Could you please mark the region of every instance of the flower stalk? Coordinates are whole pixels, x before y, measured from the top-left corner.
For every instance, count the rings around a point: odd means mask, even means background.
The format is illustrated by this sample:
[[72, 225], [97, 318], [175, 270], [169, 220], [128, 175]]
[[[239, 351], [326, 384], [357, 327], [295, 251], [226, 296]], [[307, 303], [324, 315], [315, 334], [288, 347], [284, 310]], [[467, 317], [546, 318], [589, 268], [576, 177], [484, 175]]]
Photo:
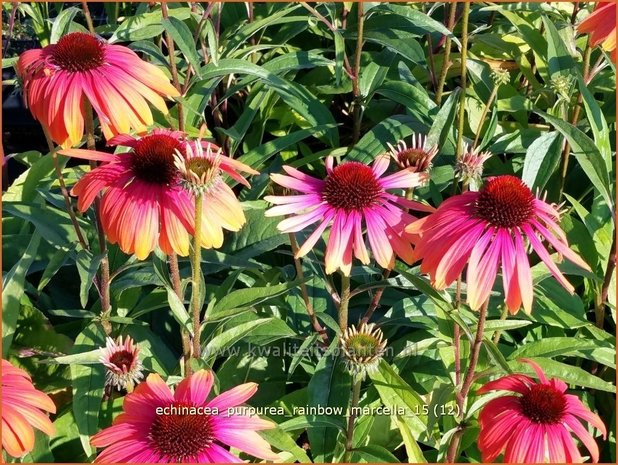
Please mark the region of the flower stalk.
[[345, 452], [343, 460], [343, 463], [350, 463], [353, 450], [353, 436], [356, 417], [356, 412], [359, 405], [362, 380], [362, 376], [358, 374], [354, 374], [352, 377], [352, 396], [351, 405], [346, 432]]
[[313, 327], [322, 340], [324, 344], [328, 345], [329, 339], [325, 329], [321, 325], [317, 318], [314, 308], [309, 299], [308, 293], [301, 261], [296, 255], [299, 249], [294, 233], [290, 233], [288, 234], [292, 251], [294, 256], [294, 261], [297, 277], [301, 282], [300, 284], [301, 292], [305, 307]]
[[[100, 263], [100, 289], [102, 325], [107, 335], [110, 335], [112, 330], [109, 320], [111, 313], [110, 280], [110, 271], [106, 240], [101, 218], [101, 194], [99, 194], [94, 201], [94, 205], [100, 252], [103, 255]], [[96, 145], [94, 135], [94, 115], [92, 106], [88, 100], [84, 98], [85, 126], [88, 150], [95, 151]], [[97, 167], [96, 161], [91, 160], [90, 165], [92, 169]]]
[[461, 389], [456, 394], [456, 401], [458, 408], [460, 422], [458, 429], [452, 437], [447, 452], [447, 463], [454, 463], [461, 438], [465, 428], [465, 424], [461, 423], [464, 417], [464, 409], [470, 389], [474, 380], [475, 372], [479, 357], [483, 338], [484, 330], [489, 304], [489, 299], [487, 299], [480, 309], [479, 314], [475, 339], [472, 346], [470, 359], [467, 371], [463, 381]]
[[201, 324], [200, 317], [201, 313], [200, 302], [200, 294], [201, 288], [200, 284], [201, 270], [201, 239], [203, 200], [203, 193], [197, 193], [195, 196], [195, 225], [193, 249], [191, 258], [192, 268], [192, 298], [191, 302], [193, 335], [193, 357], [199, 359], [201, 355]]
[[341, 276], [341, 292], [339, 310], [339, 325], [342, 333], [347, 329], [348, 325], [348, 316], [351, 285], [350, 284], [350, 277], [342, 273]]

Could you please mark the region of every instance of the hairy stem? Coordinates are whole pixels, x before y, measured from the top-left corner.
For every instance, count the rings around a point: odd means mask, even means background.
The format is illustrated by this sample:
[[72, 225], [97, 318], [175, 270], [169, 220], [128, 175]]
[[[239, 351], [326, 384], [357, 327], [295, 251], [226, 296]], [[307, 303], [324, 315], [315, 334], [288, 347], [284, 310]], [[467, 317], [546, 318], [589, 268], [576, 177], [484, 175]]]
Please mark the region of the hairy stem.
[[608, 262], [604, 277], [604, 280], [595, 307], [595, 323], [598, 328], [603, 328], [605, 319], [605, 306], [608, 297], [612, 276], [616, 266], [616, 235], [614, 230], [614, 235], [611, 248]]
[[[100, 264], [100, 277], [99, 279], [100, 287], [102, 325], [107, 335], [111, 334], [112, 329], [108, 319], [111, 313], [110, 282], [110, 271], [105, 234], [104, 232], [100, 213], [101, 209], [101, 193], [95, 198], [94, 205], [100, 252], [102, 257]], [[87, 148], [90, 150], [96, 150], [96, 145], [94, 135], [94, 115], [92, 107], [89, 101], [85, 98], [84, 103], [85, 125], [87, 140]], [[90, 164], [93, 169], [97, 166], [96, 161], [91, 161]]]
[[[386, 287], [382, 287], [377, 289], [374, 295], [366, 312], [362, 318], [360, 324], [368, 323], [373, 314], [379, 305], [380, 301]], [[391, 270], [384, 269], [382, 276], [382, 280], [386, 280], [390, 276]]]
[[201, 237], [202, 221], [203, 199], [203, 193], [198, 193], [195, 199], [195, 216], [194, 241], [191, 260], [192, 266], [192, 295], [191, 306], [192, 310], [193, 342], [193, 356], [199, 359], [201, 354], [201, 325], [200, 316], [201, 312], [200, 303], [200, 294], [201, 256]]
[[[451, 64], [449, 60], [452, 46], [452, 39], [447, 35], [445, 42], [444, 56], [441, 71], [438, 82], [435, 97], [437, 104], [440, 105], [442, 100], [444, 87], [448, 71]], [[453, 32], [455, 21], [457, 6], [457, 2], [452, 2], [450, 6], [450, 12], [447, 25], [449, 31]], [[445, 2], [445, 9], [447, 4]]]
[[[177, 254], [173, 253], [168, 257], [170, 273], [170, 276], [175, 294], [177, 295], [181, 302], [184, 300], [184, 296], [182, 292], [181, 280], [180, 275], [178, 258]], [[184, 363], [185, 367], [185, 373], [187, 376], [191, 374], [190, 360], [191, 348], [190, 336], [187, 330], [181, 327], [181, 337]]]
[[490, 108], [493, 103], [494, 99], [496, 98], [499, 87], [499, 84], [494, 84], [493, 88], [486, 104], [481, 115], [479, 126], [477, 130], [473, 144], [473, 149], [477, 146], [485, 120], [488, 114]]
[[[464, 411], [466, 400], [473, 382], [476, 368], [478, 361], [483, 338], [484, 329], [488, 311], [489, 299], [487, 299], [480, 309], [475, 339], [473, 343], [468, 368], [460, 391], [456, 393], [456, 400], [458, 408], [458, 412], [460, 419], [465, 418]], [[465, 426], [460, 423], [458, 431], [453, 435], [447, 451], [447, 463], [453, 463], [456, 457], [459, 445]]]
[[351, 405], [346, 432], [345, 452], [343, 460], [343, 463], [350, 463], [353, 449], [353, 435], [356, 416], [356, 411], [359, 404], [362, 379], [361, 375], [355, 374], [352, 378], [352, 398]]
[[67, 211], [69, 215], [72, 225], [76, 233], [77, 238], [80, 244], [85, 250], [89, 250], [89, 245], [85, 239], [78, 222], [77, 217], [72, 205], [68, 191], [65, 184], [56, 149], [51, 138], [48, 129], [42, 126], [43, 130], [52, 159], [55, 171], [60, 187]]
[[85, 17], [89, 32], [92, 34], [95, 34], [95, 30], [91, 15], [89, 9], [87, 0], [82, 2], [82, 9]]
[[462, 21], [461, 72], [460, 82], [461, 89], [461, 93], [459, 105], [458, 120], [457, 145], [457, 158], [461, 157], [463, 142], [463, 137], [465, 109], [465, 101], [467, 82], [467, 58], [468, 36], [468, 24], [470, 8], [470, 1], [465, 1], [464, 5]]
[[[175, 60], [175, 48], [173, 40], [170, 34], [166, 31], [165, 36], [166, 46], [168, 51], [173, 85], [180, 93], [182, 90], [179, 80], [177, 67]], [[184, 112], [183, 107], [180, 103], [177, 104], [178, 118], [178, 126], [180, 131], [184, 131]], [[161, 2], [161, 8], [163, 19], [169, 19], [169, 11], [166, 2]]]
[[312, 325], [315, 330], [321, 338], [324, 344], [328, 344], [329, 339], [325, 329], [323, 328], [318, 320], [313, 307], [309, 299], [307, 288], [305, 283], [305, 279], [301, 261], [296, 255], [299, 249], [294, 233], [289, 233], [290, 244], [294, 257], [294, 262], [297, 275], [301, 282], [300, 287], [303, 300]]
[[341, 298], [339, 308], [339, 325], [342, 332], [346, 330], [348, 326], [348, 311], [350, 296], [350, 277], [342, 273], [341, 276]]
[[359, 80], [360, 82], [360, 72], [362, 48], [363, 43], [364, 25], [364, 5], [362, 1], [357, 3], [358, 20], [357, 43], [355, 53], [353, 77], [352, 81], [354, 102], [353, 103], [353, 143], [356, 144], [360, 137], [360, 133], [362, 114], [361, 112], [362, 106]]
[[[565, 142], [561, 157], [562, 168], [561, 171], [559, 195], [558, 200], [561, 201], [563, 194], [568, 170], [570, 150], [570, 145], [567, 140]], [[590, 73], [590, 62], [592, 51], [592, 47], [588, 44], [584, 53], [583, 64], [583, 72], [584, 82], [586, 82]], [[571, 120], [571, 124], [575, 125], [579, 119], [581, 109], [581, 105], [583, 101], [583, 96], [580, 92], [578, 96]]]

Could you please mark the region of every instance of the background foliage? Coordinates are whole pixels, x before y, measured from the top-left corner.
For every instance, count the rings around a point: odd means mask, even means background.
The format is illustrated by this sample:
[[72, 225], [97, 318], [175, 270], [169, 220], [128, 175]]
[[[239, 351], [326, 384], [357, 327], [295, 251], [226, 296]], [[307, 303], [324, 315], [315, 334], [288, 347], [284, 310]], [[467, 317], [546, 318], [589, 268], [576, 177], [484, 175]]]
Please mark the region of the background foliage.
[[[350, 76], [358, 37], [357, 5], [347, 2], [310, 4], [311, 11], [299, 3], [169, 4], [170, 18], [163, 21], [158, 4], [109, 3], [91, 7], [97, 32], [110, 41], [124, 44], [170, 73], [164, 32], [173, 36], [183, 94], [167, 118], [157, 114], [157, 124], [176, 127], [181, 103], [187, 132], [196, 137], [203, 121], [228, 153], [262, 172], [252, 179], [252, 188], [239, 190], [248, 222], [239, 233], [228, 235], [222, 249], [202, 251], [209, 319], [204, 328], [205, 365], [214, 366], [220, 391], [250, 379], [261, 386], [251, 405], [283, 407], [287, 415], [270, 415], [279, 427], [263, 434], [290, 461], [337, 461], [342, 459], [341, 436], [346, 427], [342, 416], [291, 416], [297, 406], [347, 406], [350, 398], [350, 377], [335, 356], [295, 356], [292, 348], [317, 346], [318, 339], [310, 323], [291, 256], [288, 236], [275, 230], [278, 219], [265, 218], [263, 196], [273, 191], [268, 177], [285, 163], [322, 176], [325, 156], [367, 162], [413, 132], [427, 133], [440, 148], [428, 184], [414, 193], [435, 206], [452, 193], [458, 114], [463, 111], [464, 141], [480, 140], [479, 146], [496, 154], [486, 164], [485, 175], [515, 174], [556, 202], [565, 202], [563, 224], [570, 243], [594, 270], [588, 274], [565, 262], [559, 265], [578, 289], [570, 296], [541, 265], [533, 267], [535, 300], [532, 314], [504, 318], [499, 279], [494, 290], [478, 370], [478, 382], [512, 371], [530, 371], [515, 359], [533, 357], [550, 376], [561, 377], [604, 421], [612, 433], [602, 447], [601, 461], [615, 462], [615, 276], [607, 265], [614, 242], [615, 154], [615, 68], [599, 49], [587, 51], [585, 36], [577, 36], [574, 26], [588, 11], [590, 5], [569, 3], [473, 3], [470, 11], [466, 87], [462, 90], [460, 48], [463, 38], [459, 20], [452, 33], [445, 27], [450, 6], [435, 4], [366, 3], [359, 79]], [[40, 436], [36, 449], [24, 461], [87, 461], [94, 457], [87, 437], [109, 424], [121, 407], [121, 396], [103, 397], [104, 370], [92, 353], [105, 342], [99, 315], [100, 303], [91, 284], [98, 265], [96, 234], [90, 215], [79, 219], [95, 253], [80, 248], [64, 208], [50, 158], [35, 127], [16, 106], [11, 70], [21, 49], [52, 43], [67, 32], [87, 29], [79, 3], [3, 3], [3, 30], [13, 27], [3, 61], [4, 145], [10, 159], [3, 182], [3, 354], [30, 372], [38, 388], [51, 394], [59, 408], [54, 420], [58, 435], [50, 439]], [[379, 323], [393, 349], [364, 386], [361, 406], [403, 406], [419, 414], [399, 417], [362, 416], [354, 433], [354, 462], [441, 461], [457, 422], [448, 411], [454, 404], [452, 336], [455, 318], [469, 328], [462, 338], [462, 353], [468, 353], [477, 315], [462, 306], [460, 314], [453, 313], [453, 292], [435, 292], [418, 269], [398, 263], [392, 277], [383, 281], [380, 269], [365, 265], [353, 268], [350, 322], [359, 321], [378, 287], [386, 288], [373, 319]], [[179, 376], [180, 328], [189, 318], [171, 290], [164, 256], [156, 255], [141, 263], [110, 246], [114, 334], [130, 335], [141, 344], [145, 367], [173, 380]], [[339, 285], [324, 273], [319, 246], [303, 262], [304, 280], [313, 309], [331, 336], [339, 331], [330, 290]], [[470, 398], [469, 425], [462, 440], [462, 460], [479, 461], [477, 413], [485, 399]], [[447, 36], [453, 44], [443, 97], [438, 104], [436, 94]], [[73, 184], [87, 168], [71, 162], [62, 169], [68, 184]], [[491, 72], [499, 67], [508, 70], [508, 82], [497, 86]], [[182, 278], [190, 279], [189, 262], [180, 260]], [[569, 160], [564, 178], [562, 174], [564, 152]], [[595, 64], [607, 64], [592, 77]], [[608, 302], [598, 299], [609, 288]]]

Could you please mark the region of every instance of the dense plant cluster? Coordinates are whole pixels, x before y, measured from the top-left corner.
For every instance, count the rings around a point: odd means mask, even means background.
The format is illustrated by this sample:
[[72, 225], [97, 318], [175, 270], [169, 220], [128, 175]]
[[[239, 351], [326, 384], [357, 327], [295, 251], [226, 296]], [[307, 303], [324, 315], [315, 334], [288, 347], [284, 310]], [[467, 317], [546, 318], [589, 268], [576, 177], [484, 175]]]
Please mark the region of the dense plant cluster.
[[615, 3], [384, 3], [15, 3], [3, 3], [3, 139], [2, 459], [11, 462], [195, 463], [274, 462], [466, 462], [615, 462], [615, 137]]

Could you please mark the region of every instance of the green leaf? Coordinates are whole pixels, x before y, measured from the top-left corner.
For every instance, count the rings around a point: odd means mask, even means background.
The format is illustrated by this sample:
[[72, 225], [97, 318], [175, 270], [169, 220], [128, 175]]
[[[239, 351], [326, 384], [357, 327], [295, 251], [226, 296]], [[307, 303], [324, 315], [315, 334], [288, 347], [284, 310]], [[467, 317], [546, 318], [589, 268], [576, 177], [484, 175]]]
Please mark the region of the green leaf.
[[202, 352], [203, 357], [215, 357], [224, 355], [224, 350], [242, 339], [247, 337], [253, 333], [257, 333], [266, 326], [266, 331], [260, 334], [275, 337], [288, 337], [295, 334], [283, 321], [277, 318], [272, 317], [270, 318], [264, 318], [246, 322], [228, 328], [220, 334], [212, 338], [206, 345]]
[[[349, 403], [351, 387], [351, 378], [339, 357], [332, 354], [337, 346], [336, 339], [331, 345], [328, 352], [321, 358], [316, 367], [314, 374], [308, 384], [308, 406], [313, 407], [329, 407], [347, 409]], [[309, 442], [311, 446], [313, 460], [317, 463], [331, 462], [337, 442], [337, 430], [331, 427], [327, 428], [321, 427], [313, 427], [308, 429]]]
[[319, 125], [311, 128], [299, 130], [263, 144], [247, 152], [238, 158], [242, 162], [254, 168], [258, 168], [268, 161], [267, 160], [282, 150], [305, 139], [310, 136], [319, 137], [320, 134], [338, 126], [335, 124], [328, 124], [326, 125]]
[[369, 463], [399, 463], [399, 460], [389, 451], [385, 448], [377, 444], [368, 445], [359, 447], [354, 449], [354, 454], [359, 456], [363, 459]]
[[374, 386], [378, 392], [383, 403], [386, 407], [393, 408], [399, 408], [404, 407], [408, 410], [408, 414], [402, 417], [403, 420], [409, 428], [414, 437], [417, 437], [426, 431], [427, 425], [427, 415], [419, 415], [423, 410], [424, 401], [393, 369], [385, 360], [381, 360], [377, 371], [368, 373]]
[[[285, 103], [289, 105], [292, 110], [298, 113], [303, 117], [313, 126], [325, 124], [336, 125], [335, 119], [326, 106], [322, 103], [305, 87], [276, 75], [262, 67], [241, 59], [221, 59], [217, 65], [211, 63], [202, 68], [202, 76], [205, 80], [222, 77], [231, 74], [249, 74], [257, 77], [277, 93]], [[330, 144], [334, 146], [338, 145], [338, 133], [334, 130], [327, 130], [326, 135]]]
[[[42, 207], [20, 202], [3, 202], [2, 208], [6, 213], [23, 219], [32, 223], [44, 239], [55, 246], [68, 248], [77, 241], [75, 231], [72, 226], [71, 221], [67, 213], [58, 209], [51, 207]], [[82, 220], [77, 220], [82, 227], [89, 225]]]
[[168, 18], [164, 18], [161, 23], [165, 29], [170, 35], [174, 42], [185, 57], [192, 66], [198, 78], [201, 78], [200, 72], [201, 62], [202, 61], [197, 51], [193, 35], [188, 26], [182, 21], [173, 16]]
[[3, 358], [7, 357], [12, 341], [20, 311], [20, 302], [21, 298], [24, 293], [25, 279], [26, 275], [36, 256], [37, 251], [39, 247], [41, 236], [36, 232], [34, 232], [26, 249], [23, 256], [3, 278], [2, 299], [2, 348]]
[[562, 146], [562, 138], [560, 138], [558, 132], [553, 131], [544, 134], [533, 142], [528, 148], [526, 152], [522, 176], [522, 180], [531, 188], [536, 188], [543, 189], [559, 164]]
[[296, 287], [300, 284], [299, 280], [266, 287], [254, 287], [235, 290], [225, 296], [215, 304], [211, 311], [207, 315], [208, 321], [216, 321], [228, 317], [239, 310], [255, 306], [277, 296], [281, 295], [287, 291]]
[[511, 373], [511, 369], [507, 361], [504, 356], [500, 351], [498, 347], [488, 338], [484, 338], [483, 344], [493, 362], [497, 365], [501, 367], [506, 373]]
[[286, 421], [280, 424], [279, 426], [282, 430], [287, 432], [297, 430], [303, 430], [307, 428], [322, 427], [333, 427], [338, 429], [342, 432], [345, 432], [346, 426], [345, 419], [345, 412], [343, 411], [344, 416], [328, 416], [322, 415], [318, 416], [314, 415], [302, 415]]
[[276, 426], [275, 428], [267, 430], [260, 431], [260, 435], [264, 437], [271, 445], [282, 451], [289, 453], [293, 458], [295, 460], [301, 463], [311, 463], [311, 461], [304, 449], [297, 445], [293, 438], [288, 434], [282, 430], [280, 426]]
[[[90, 444], [90, 437], [98, 431], [98, 419], [105, 382], [105, 369], [102, 364], [88, 365], [72, 364], [70, 368], [73, 390], [73, 412], [78, 429], [82, 446], [88, 457], [92, 456], [95, 451]], [[77, 354], [90, 351], [95, 347], [101, 347], [105, 345], [105, 333], [99, 323], [93, 323], [87, 327], [77, 336], [73, 350], [73, 354]]]
[[452, 129], [461, 90], [462, 89], [458, 88], [452, 92], [444, 103], [435, 117], [429, 133], [427, 135], [427, 144], [430, 146], [435, 145], [442, 146], [447, 139], [449, 133]]
[[167, 287], [167, 293], [168, 301], [172, 314], [178, 323], [189, 332], [189, 334], [193, 335], [193, 329], [191, 323], [191, 318], [188, 313], [183, 302], [179, 298], [171, 287]]
[[548, 48], [547, 53], [548, 66], [550, 74], [552, 78], [556, 75], [563, 75], [570, 76], [575, 63], [568, 51], [566, 45], [560, 35], [553, 21], [549, 20], [544, 14], [542, 17], [546, 32]]
[[[555, 377], [560, 379], [569, 384], [614, 393], [616, 392], [616, 387], [611, 383], [605, 381], [600, 378], [589, 373], [581, 368], [545, 358], [530, 358], [539, 365], [548, 378]], [[509, 365], [514, 372], [524, 373], [536, 376], [534, 370], [526, 363], [514, 361], [510, 361]]]
[[427, 463], [422, 451], [417, 442], [414, 435], [409, 427], [401, 416], [397, 416], [395, 420], [401, 434], [406, 451], [408, 463]]
[[363, 136], [356, 145], [353, 146], [346, 156], [346, 160], [354, 160], [366, 163], [372, 162], [376, 156], [389, 150], [387, 143], [396, 144], [402, 139], [409, 136], [415, 132], [423, 131], [424, 127], [413, 118], [408, 116], [401, 115], [397, 115], [388, 118], [376, 125]]
[[382, 85], [395, 56], [387, 50], [376, 56], [362, 69], [359, 81], [359, 86], [360, 94], [365, 101], [365, 105], [370, 100], [375, 90]]
[[343, 69], [344, 64], [345, 46], [345, 42], [343, 37], [339, 31], [334, 31], [335, 55], [335, 85], [338, 86], [340, 85]]
[[536, 341], [527, 343], [520, 347], [510, 354], [509, 359], [514, 360], [520, 358], [543, 357], [551, 358], [564, 355], [571, 355], [582, 356], [604, 364], [611, 367], [615, 367], [615, 349], [600, 341], [570, 337], [550, 337]]
[[97, 348], [97, 349], [92, 350], [85, 352], [62, 356], [56, 357], [48, 361], [49, 363], [66, 364], [76, 364], [83, 365], [100, 364], [101, 350]]
[[606, 164], [602, 156], [594, 142], [585, 134], [577, 128], [566, 122], [550, 115], [540, 110], [534, 111], [541, 116], [552, 125], [567, 138], [573, 153], [583, 170], [597, 190], [598, 190], [609, 207], [613, 209], [613, 197], [610, 191], [609, 182], [609, 174], [606, 168]]
[[70, 24], [76, 15], [81, 12], [78, 8], [74, 7], [69, 7], [60, 12], [54, 21], [51, 30], [50, 43], [54, 44], [58, 42], [59, 39], [69, 31]]
[[579, 89], [582, 95], [588, 121], [592, 130], [595, 143], [604, 161], [608, 173], [612, 173], [614, 165], [612, 161], [612, 153], [610, 141], [610, 133], [606, 119], [599, 105], [591, 92], [586, 85], [578, 70], [576, 74]]
[[[164, 30], [162, 23], [162, 15], [160, 10], [147, 12], [142, 14], [127, 17], [122, 23], [114, 32], [112, 36], [108, 41], [112, 43], [120, 41], [125, 41], [127, 42], [148, 39], [160, 35]], [[187, 20], [191, 15], [191, 10], [186, 6], [181, 8], [175, 8], [170, 11], [174, 18], [180, 20]]]
[[80, 278], [80, 302], [83, 308], [85, 309], [88, 301], [88, 294], [98, 270], [101, 262], [105, 255], [101, 254], [95, 256], [89, 251], [82, 249], [77, 254], [76, 264]]

